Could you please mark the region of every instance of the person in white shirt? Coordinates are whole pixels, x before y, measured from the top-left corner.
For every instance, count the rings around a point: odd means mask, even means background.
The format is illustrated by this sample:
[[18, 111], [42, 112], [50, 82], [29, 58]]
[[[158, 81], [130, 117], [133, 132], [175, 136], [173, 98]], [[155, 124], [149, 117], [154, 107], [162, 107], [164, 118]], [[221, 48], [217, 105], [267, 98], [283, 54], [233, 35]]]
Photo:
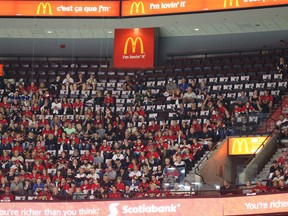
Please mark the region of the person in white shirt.
[[66, 74], [66, 78], [62, 81], [62, 86], [63, 84], [68, 92], [69, 88], [71, 90], [73, 90], [73, 87], [74, 81], [70, 74]]
[[184, 93], [183, 98], [183, 103], [194, 102], [195, 99], [197, 99], [197, 96], [190, 86], [189, 88], [188, 86], [187, 91], [188, 92]]
[[58, 98], [55, 98], [51, 105], [52, 113], [58, 115], [61, 109], [62, 109], [62, 105], [61, 102], [58, 101]]

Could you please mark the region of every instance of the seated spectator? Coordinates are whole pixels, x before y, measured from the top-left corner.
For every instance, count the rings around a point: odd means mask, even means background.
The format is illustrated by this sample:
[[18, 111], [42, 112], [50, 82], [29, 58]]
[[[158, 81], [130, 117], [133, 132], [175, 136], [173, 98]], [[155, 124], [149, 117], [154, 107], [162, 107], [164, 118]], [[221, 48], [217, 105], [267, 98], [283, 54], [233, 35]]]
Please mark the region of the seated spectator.
[[182, 78], [180, 84], [178, 84], [178, 88], [182, 91], [181, 92], [185, 93], [187, 90], [189, 86], [185, 78]]
[[220, 187], [220, 195], [234, 195], [236, 192], [236, 188], [232, 185], [226, 180], [223, 181], [223, 186]]
[[245, 91], [242, 90], [240, 93], [240, 96], [236, 98], [236, 103], [241, 107], [243, 107], [246, 103], [248, 101], [248, 97], [246, 95]]
[[273, 105], [273, 96], [269, 94], [269, 92], [270, 91], [266, 90], [264, 92], [264, 96], [263, 94], [260, 98], [260, 105], [262, 109], [262, 112], [267, 113], [269, 113], [270, 112]]
[[41, 179], [42, 178], [37, 178], [36, 182], [33, 184], [32, 190], [34, 195], [37, 195], [44, 190], [44, 184]]
[[67, 73], [65, 78], [62, 82], [62, 84], [65, 88], [66, 91], [71, 90], [73, 90], [73, 87], [74, 81], [70, 74], [68, 73]]
[[276, 66], [279, 74], [280, 73], [286, 74], [288, 70], [288, 64], [284, 57], [280, 57], [279, 62], [279, 64], [278, 62]]
[[107, 107], [111, 107], [115, 105], [114, 104], [115, 102], [113, 97], [112, 97], [110, 92], [107, 92], [104, 98], [104, 103]]
[[207, 150], [207, 147], [206, 147], [204, 146], [208, 146], [209, 149], [211, 150], [213, 146], [213, 134], [206, 128], [208, 127], [203, 127], [203, 131], [200, 133], [199, 134], [199, 143], [203, 145], [205, 150], [205, 147]]
[[97, 79], [96, 81], [95, 75], [91, 74], [90, 75], [88, 79], [87, 78], [86, 84], [88, 89], [92, 89], [92, 91], [95, 91], [96, 89], [97, 83]]
[[256, 182], [256, 186], [253, 187], [253, 192], [258, 193], [256, 194], [264, 193], [268, 191], [267, 187], [263, 184], [261, 179], [257, 179]]
[[126, 75], [125, 78], [125, 80], [122, 86], [123, 90], [126, 91], [133, 91], [134, 87], [134, 81], [129, 77], [131, 76]]
[[246, 184], [242, 190], [242, 194], [245, 195], [249, 195], [253, 193], [253, 189], [251, 188], [253, 188], [250, 181], [248, 180], [247, 179]]
[[171, 77], [170, 79], [169, 77], [168, 82], [166, 86], [166, 93], [169, 95], [173, 95], [175, 90], [177, 89], [177, 85], [176, 84]]
[[278, 159], [278, 161], [277, 161], [279, 165], [283, 166], [286, 162], [287, 160], [288, 162], [287, 151], [286, 150], [282, 150], [282, 154]]
[[58, 93], [60, 92], [61, 86], [62, 85], [61, 81], [61, 77], [60, 76], [56, 76], [56, 78], [52, 83], [51, 85], [52, 89]]
[[0, 200], [3, 202], [9, 202], [14, 200], [15, 198], [13, 194], [11, 192], [9, 187], [6, 187], [4, 193], [5, 194], [0, 195]]
[[281, 137], [288, 137], [288, 121], [287, 117], [282, 114], [279, 117], [279, 119], [276, 123], [277, 128], [279, 131]]
[[73, 91], [75, 91], [80, 90], [85, 91], [87, 87], [86, 84], [85, 80], [84, 79], [83, 73], [78, 73], [78, 75], [77, 79], [74, 80], [73, 87], [72, 86]]
[[188, 87], [187, 90], [188, 91], [184, 93], [183, 98], [183, 103], [194, 103], [194, 102], [197, 98], [196, 94], [194, 93], [196, 92], [193, 92], [191, 87]]
[[205, 82], [205, 81], [202, 80], [199, 85], [197, 89], [198, 96], [199, 95], [205, 95], [209, 93], [209, 90]]
[[122, 197], [120, 192], [118, 190], [117, 192], [117, 187], [113, 185], [111, 187], [111, 191], [108, 195], [109, 199], [118, 199]]

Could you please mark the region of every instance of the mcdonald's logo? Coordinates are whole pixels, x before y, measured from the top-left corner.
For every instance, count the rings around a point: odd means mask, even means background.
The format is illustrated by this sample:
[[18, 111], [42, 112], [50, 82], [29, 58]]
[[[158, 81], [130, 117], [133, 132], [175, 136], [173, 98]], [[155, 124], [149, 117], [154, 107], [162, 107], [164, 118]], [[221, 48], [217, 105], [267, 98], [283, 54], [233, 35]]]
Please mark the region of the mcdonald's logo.
[[[140, 11], [140, 5], [141, 7], [141, 13], [144, 14], [145, 14], [145, 12], [144, 5], [142, 1], [138, 2], [137, 4], [137, 2], [133, 2], [130, 9], [130, 15], [133, 15], [134, 14], [134, 10], [137, 15]], [[134, 9], [135, 7], [135, 11]]]
[[126, 56], [128, 49], [128, 45], [131, 41], [132, 49], [132, 53], [135, 53], [136, 51], [136, 46], [138, 41], [139, 41], [140, 47], [140, 53], [143, 54], [144, 54], [144, 45], [142, 40], [143, 39], [139, 37], [135, 37], [137, 38], [133, 40], [133, 38], [132, 37], [128, 37], [125, 43], [124, 49], [124, 53]]
[[[228, 0], [229, 2], [229, 6], [232, 7], [233, 5], [233, 0]], [[224, 0], [224, 8], [228, 7], [227, 6], [227, 0]], [[236, 7], [239, 7], [239, 1], [238, 0], [234, 0], [236, 1]]]
[[250, 149], [249, 151], [249, 146], [246, 138], [236, 138], [232, 144], [232, 149], [231, 154], [251, 154]]
[[50, 3], [48, 2], [45, 3], [45, 5], [42, 1], [41, 3], [39, 3], [37, 10], [37, 15], [40, 15], [41, 7], [42, 9], [42, 14], [45, 15], [46, 13], [46, 9], [48, 8], [49, 15], [52, 15], [52, 8]]

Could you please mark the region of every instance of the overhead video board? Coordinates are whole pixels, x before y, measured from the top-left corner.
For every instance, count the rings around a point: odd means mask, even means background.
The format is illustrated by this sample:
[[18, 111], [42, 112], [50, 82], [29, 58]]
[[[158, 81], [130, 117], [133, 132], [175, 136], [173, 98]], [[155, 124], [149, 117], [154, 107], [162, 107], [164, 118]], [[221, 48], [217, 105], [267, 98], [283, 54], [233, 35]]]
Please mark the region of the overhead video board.
[[137, 16], [142, 16], [157, 15], [168, 14], [191, 13], [195, 12], [212, 11], [225, 10], [238, 9], [249, 8], [266, 7], [280, 5], [284, 5], [288, 4], [288, 0], [122, 0], [122, 17]]
[[36, 1], [31, 0], [29, 1], [23, 1], [8, 0], [4, 1], [0, 1], [0, 16], [22, 16], [27, 17], [31, 16], [44, 17], [42, 16], [49, 17], [120, 17], [120, 1], [78, 1], [80, 0], [73, 1], [69, 0], [63, 1], [48, 1], [50, 0]]

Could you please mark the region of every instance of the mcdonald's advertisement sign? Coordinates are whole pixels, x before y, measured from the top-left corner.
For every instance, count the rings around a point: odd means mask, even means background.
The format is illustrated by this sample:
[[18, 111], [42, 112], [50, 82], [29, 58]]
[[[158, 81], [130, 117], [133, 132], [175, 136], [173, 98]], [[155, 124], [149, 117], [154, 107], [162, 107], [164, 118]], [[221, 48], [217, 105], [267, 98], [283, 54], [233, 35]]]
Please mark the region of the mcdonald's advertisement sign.
[[267, 1], [263, 0], [205, 0], [180, 0], [176, 1], [166, 0], [122, 0], [122, 16], [126, 17], [129, 16], [144, 16], [153, 15], [168, 14], [187, 13], [209, 11], [225, 10], [236, 9], [263, 7], [279, 5], [286, 5], [288, 2], [287, 0], [271, 0]]
[[[264, 141], [264, 145], [269, 141], [269, 137], [265, 142], [266, 136], [260, 137], [246, 137], [228, 138], [228, 143], [229, 149], [228, 154], [231, 155], [247, 155], [257, 153], [262, 149], [260, 148], [259, 148]], [[258, 148], [258, 152], [257, 150]]]
[[3, 0], [5, 1], [1, 1], [0, 16], [38, 16], [67, 17], [71, 16], [82, 17], [120, 17], [120, 1], [7, 1]]
[[154, 67], [155, 35], [155, 28], [135, 28], [133, 29], [116, 29], [114, 37], [114, 67], [119, 68], [141, 68]]

